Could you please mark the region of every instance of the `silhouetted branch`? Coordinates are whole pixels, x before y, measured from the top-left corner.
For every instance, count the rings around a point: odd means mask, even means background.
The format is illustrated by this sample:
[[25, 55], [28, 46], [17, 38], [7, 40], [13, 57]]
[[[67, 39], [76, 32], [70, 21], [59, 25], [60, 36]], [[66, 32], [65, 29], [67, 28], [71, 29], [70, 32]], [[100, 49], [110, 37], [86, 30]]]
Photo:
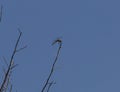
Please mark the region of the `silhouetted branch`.
[[13, 65], [12, 64], [11, 70], [13, 70], [13, 68], [14, 68], [19, 65], [17, 64]]
[[23, 47], [18, 49], [18, 50], [15, 51], [18, 52], [28, 47], [27, 46], [27, 45]]
[[41, 91], [41, 92], [45, 92], [44, 91], [49, 83], [49, 81], [54, 71], [54, 68], [58, 58], [60, 50], [62, 45], [62, 41], [59, 39], [55, 40], [52, 44], [53, 46], [56, 42], [57, 43], [59, 44], [59, 48], [58, 49], [57, 54], [54, 61], [52, 66], [48, 77]]
[[13, 66], [13, 60], [16, 53], [17, 47], [21, 37], [22, 33], [23, 32], [19, 31], [19, 36], [16, 42], [12, 55], [10, 59], [10, 62], [6, 72], [2, 83], [0, 88], [0, 92], [3, 92], [4, 88], [6, 84], [7, 83], [8, 83], [11, 72], [11, 70]]
[[52, 85], [57, 83], [54, 83], [52, 80], [52, 82], [48, 84], [47, 92], [49, 92]]

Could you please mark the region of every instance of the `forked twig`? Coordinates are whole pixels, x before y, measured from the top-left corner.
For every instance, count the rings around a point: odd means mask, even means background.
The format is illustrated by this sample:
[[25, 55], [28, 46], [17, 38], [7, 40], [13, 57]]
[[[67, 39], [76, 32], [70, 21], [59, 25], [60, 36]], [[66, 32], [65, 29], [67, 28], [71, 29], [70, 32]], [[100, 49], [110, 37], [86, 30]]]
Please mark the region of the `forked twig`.
[[47, 92], [49, 92], [52, 85], [55, 84], [57, 84], [52, 81], [53, 82], [49, 83], [47, 90]]
[[58, 39], [54, 41], [52, 45], [55, 45], [53, 44], [58, 43], [59, 44], [59, 48], [58, 49], [57, 54], [51, 68], [48, 78], [47, 78], [45, 83], [41, 91], [41, 92], [45, 92], [44, 91], [49, 83], [49, 81], [54, 71], [55, 65], [58, 59], [58, 58], [62, 44], [62, 41], [59, 39]]
[[16, 50], [16, 52], [18, 52], [28, 47], [27, 46], [27, 45], [23, 47]]
[[13, 64], [13, 60], [16, 53], [17, 47], [21, 37], [22, 33], [23, 32], [19, 31], [19, 36], [16, 42], [12, 55], [10, 59], [10, 62], [6, 72], [2, 83], [0, 88], [0, 92], [3, 92], [5, 85], [7, 81], [10, 76], [10, 74]]

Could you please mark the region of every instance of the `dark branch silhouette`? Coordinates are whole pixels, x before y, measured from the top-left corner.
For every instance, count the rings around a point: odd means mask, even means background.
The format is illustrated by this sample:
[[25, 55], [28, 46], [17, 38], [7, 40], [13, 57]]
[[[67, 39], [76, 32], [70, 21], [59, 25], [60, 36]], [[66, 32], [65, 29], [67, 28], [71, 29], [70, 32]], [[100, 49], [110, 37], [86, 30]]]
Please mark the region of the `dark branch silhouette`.
[[27, 46], [27, 45], [23, 47], [16, 50], [16, 52], [18, 52], [28, 47]]
[[59, 48], [58, 49], [57, 54], [54, 61], [52, 66], [48, 77], [41, 91], [41, 92], [45, 92], [44, 91], [49, 83], [49, 81], [54, 71], [54, 68], [56, 63], [58, 59], [59, 54], [62, 44], [62, 40], [58, 39], [56, 40], [52, 43], [53, 46], [56, 42], [57, 43], [59, 44]]
[[47, 92], [49, 92], [52, 85], [57, 83], [54, 83], [52, 80], [52, 82], [48, 84]]
[[22, 34], [22, 33], [19, 29], [19, 36], [16, 42], [13, 52], [11, 56], [9, 65], [6, 72], [5, 71], [5, 75], [2, 83], [0, 88], [0, 92], [4, 92], [3, 91], [5, 87], [7, 83], [8, 84], [11, 72], [11, 71], [13, 67], [13, 60], [16, 53], [16, 52], [18, 45], [19, 42]]

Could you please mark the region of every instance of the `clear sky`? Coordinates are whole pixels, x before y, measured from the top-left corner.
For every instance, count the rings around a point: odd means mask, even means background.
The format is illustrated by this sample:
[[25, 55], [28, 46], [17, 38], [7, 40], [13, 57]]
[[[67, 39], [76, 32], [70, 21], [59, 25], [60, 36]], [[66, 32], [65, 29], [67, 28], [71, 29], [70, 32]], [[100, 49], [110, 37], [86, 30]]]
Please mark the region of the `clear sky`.
[[56, 53], [58, 45], [51, 46], [52, 41], [59, 37], [63, 40], [63, 46], [61, 50], [59, 59], [57, 64], [55, 68], [54, 76], [51, 78], [57, 83], [52, 87], [50, 92], [120, 92], [120, 0], [0, 0], [0, 4], [4, 5], [3, 6], [3, 14], [2, 21], [0, 24], [0, 55], [1, 61], [0, 67], [3, 67], [2, 61], [2, 57], [5, 56], [7, 60], [9, 60], [14, 47], [15, 42], [19, 34], [18, 33], [17, 28], [19, 27], [23, 33], [19, 47], [26, 45], [28, 45], [28, 47], [22, 51], [17, 54], [14, 60], [16, 64], [20, 65], [13, 70], [12, 82], [14, 89], [19, 91], [17, 92], [40, 92], [44, 82], [48, 74]]

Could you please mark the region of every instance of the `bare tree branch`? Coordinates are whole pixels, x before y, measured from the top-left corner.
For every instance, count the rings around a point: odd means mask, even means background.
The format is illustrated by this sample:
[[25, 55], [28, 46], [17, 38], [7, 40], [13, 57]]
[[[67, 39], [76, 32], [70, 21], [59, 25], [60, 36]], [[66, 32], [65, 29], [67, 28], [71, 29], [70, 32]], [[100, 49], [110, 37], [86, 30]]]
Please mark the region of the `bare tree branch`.
[[16, 42], [12, 55], [10, 59], [10, 62], [6, 73], [5, 74], [3, 81], [0, 88], [0, 92], [3, 92], [5, 85], [7, 82], [10, 76], [11, 70], [12, 65], [13, 67], [13, 60], [16, 53], [17, 47], [21, 37], [22, 33], [19, 29], [19, 36]]
[[14, 68], [18, 66], [18, 64], [17, 64], [16, 64], [12, 66], [11, 69], [12, 71], [13, 69]]
[[18, 50], [15, 51], [18, 52], [28, 47], [27, 46], [27, 45], [23, 47], [18, 49]]
[[57, 83], [54, 83], [52, 80], [52, 82], [48, 84], [47, 92], [49, 92], [52, 85]]
[[59, 48], [58, 49], [57, 54], [54, 61], [49, 74], [48, 78], [47, 78], [45, 83], [41, 91], [41, 92], [45, 92], [44, 91], [49, 83], [49, 81], [54, 71], [55, 65], [58, 59], [59, 54], [62, 44], [62, 40], [59, 39], [55, 40], [52, 44], [53, 46], [56, 42], [57, 43], [59, 44]]

